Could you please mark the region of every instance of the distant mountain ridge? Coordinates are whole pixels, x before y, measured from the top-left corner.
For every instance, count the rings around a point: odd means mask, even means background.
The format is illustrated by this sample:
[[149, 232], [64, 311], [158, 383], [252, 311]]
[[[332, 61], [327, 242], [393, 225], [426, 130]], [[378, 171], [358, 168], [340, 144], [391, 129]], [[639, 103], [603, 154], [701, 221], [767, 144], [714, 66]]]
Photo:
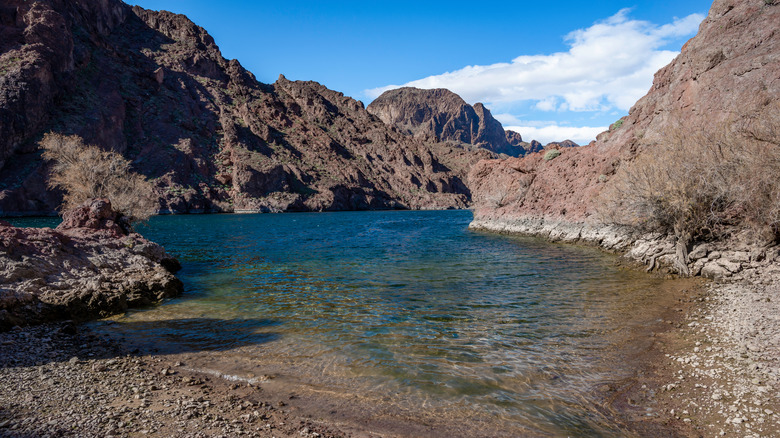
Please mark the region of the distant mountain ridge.
[[[517, 157], [530, 153], [537, 152], [547, 147], [535, 140], [528, 142], [524, 141], [520, 133], [504, 129], [500, 122], [495, 119], [487, 108], [481, 102], [471, 106], [455, 93], [447, 89], [422, 89], [411, 87], [403, 87], [385, 92], [368, 105], [367, 110], [378, 117], [387, 124], [395, 127], [404, 133], [423, 140], [446, 141], [468, 144], [489, 150], [501, 154]], [[574, 142], [568, 140], [558, 143], [552, 143], [548, 146], [568, 147], [577, 146]]]
[[404, 87], [385, 92], [368, 105], [367, 110], [389, 125], [394, 126], [405, 133], [419, 139], [441, 141], [452, 141], [469, 144], [512, 156], [524, 155], [527, 151], [521, 147], [522, 137], [517, 133], [507, 134], [501, 125], [481, 103], [471, 106], [455, 93], [446, 89], [421, 89], [410, 87]]
[[480, 159], [496, 156], [489, 151], [415, 139], [393, 129], [366, 111], [361, 103], [314, 82], [289, 81], [282, 76], [275, 84], [262, 84], [237, 61], [224, 59], [209, 33], [182, 15], [131, 7], [117, 0], [42, 0], [33, 3], [21, 0], [5, 0], [0, 11], [0, 214], [49, 214], [59, 205], [61, 194], [46, 187], [48, 164], [42, 161], [36, 142], [48, 131], [81, 135], [87, 142], [120, 152], [133, 162], [134, 169], [154, 182], [161, 212], [303, 211], [400, 208], [465, 208], [471, 201], [466, 179], [469, 166]]

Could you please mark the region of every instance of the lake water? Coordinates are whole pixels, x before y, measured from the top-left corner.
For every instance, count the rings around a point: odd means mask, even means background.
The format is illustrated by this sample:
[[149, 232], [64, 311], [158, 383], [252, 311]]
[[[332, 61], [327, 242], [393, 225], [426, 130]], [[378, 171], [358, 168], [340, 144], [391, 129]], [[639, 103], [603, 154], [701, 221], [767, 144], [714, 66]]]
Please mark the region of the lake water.
[[164, 304], [94, 324], [95, 328], [161, 354], [190, 354], [187, 364], [248, 379], [269, 375], [299, 394], [326, 394], [322, 400], [342, 399], [339, 408], [352, 404], [358, 418], [360, 409], [385, 418], [420, 419], [434, 425], [452, 420], [461, 422], [463, 435], [500, 433], [512, 436], [525, 433], [559, 436], [621, 436], [627, 433], [604, 405], [595, 390], [599, 385], [631, 376], [631, 357], [643, 344], [637, 334], [651, 330], [662, 310], [665, 280], [615, 266], [615, 257], [593, 248], [551, 244], [537, 239], [493, 235], [469, 231], [470, 211], [393, 211], [248, 215], [155, 216], [140, 232], [178, 257], [184, 268], [178, 275], [185, 284], [185, 294]]

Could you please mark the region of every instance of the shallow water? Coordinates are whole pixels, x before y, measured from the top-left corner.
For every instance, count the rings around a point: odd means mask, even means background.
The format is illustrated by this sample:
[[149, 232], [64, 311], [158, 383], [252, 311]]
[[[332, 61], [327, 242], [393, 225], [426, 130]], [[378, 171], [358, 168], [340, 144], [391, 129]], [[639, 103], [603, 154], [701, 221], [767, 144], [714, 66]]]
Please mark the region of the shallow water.
[[466, 230], [472, 213], [465, 211], [399, 212], [395, 211], [261, 215], [160, 216], [140, 231], [178, 257], [184, 267], [179, 276], [185, 284], [184, 296], [161, 305], [95, 324], [96, 329], [123, 337], [144, 349], [164, 353], [204, 353], [200, 366], [248, 378], [272, 373], [289, 385], [350, 397], [412, 416], [455, 419], [482, 424], [511, 435], [527, 431], [548, 435], [623, 435], [627, 431], [601, 408], [593, 389], [601, 383], [628, 377], [633, 371], [629, 361], [636, 334], [657, 322], [664, 280], [616, 267], [614, 257], [592, 248], [550, 244], [536, 239], [490, 235]]

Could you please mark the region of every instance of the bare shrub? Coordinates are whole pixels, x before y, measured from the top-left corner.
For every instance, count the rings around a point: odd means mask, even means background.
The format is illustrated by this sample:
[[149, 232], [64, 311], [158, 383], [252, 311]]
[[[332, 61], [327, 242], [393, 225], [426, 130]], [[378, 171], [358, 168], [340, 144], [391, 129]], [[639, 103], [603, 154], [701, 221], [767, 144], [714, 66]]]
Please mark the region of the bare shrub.
[[105, 151], [94, 145], [86, 145], [81, 138], [75, 135], [69, 136], [53, 133], [47, 133], [39, 144], [44, 150], [43, 157], [53, 162], [49, 183], [50, 188], [61, 188], [65, 193], [62, 209], [67, 210], [77, 207], [87, 200], [94, 198], [108, 198], [115, 210], [123, 215], [132, 223], [149, 219], [157, 204], [153, 198], [153, 185], [142, 176], [132, 171], [130, 162], [119, 154], [112, 151]]
[[688, 246], [692, 241], [717, 238], [734, 229], [750, 228], [762, 239], [777, 240], [780, 233], [780, 131], [780, 120], [768, 110], [763, 118], [744, 119], [739, 123], [725, 126], [715, 132], [696, 129], [677, 128], [667, 135], [668, 142], [644, 150], [632, 161], [623, 165], [602, 194], [602, 218], [615, 223], [632, 226], [647, 231], [657, 231], [674, 235], [677, 240], [677, 267], [680, 273], [687, 274]]
[[780, 102], [767, 106], [762, 114], [743, 120], [739, 129], [750, 146], [750, 153], [743, 158], [748, 170], [744, 206], [746, 218], [754, 228], [767, 234], [775, 240], [780, 240]]

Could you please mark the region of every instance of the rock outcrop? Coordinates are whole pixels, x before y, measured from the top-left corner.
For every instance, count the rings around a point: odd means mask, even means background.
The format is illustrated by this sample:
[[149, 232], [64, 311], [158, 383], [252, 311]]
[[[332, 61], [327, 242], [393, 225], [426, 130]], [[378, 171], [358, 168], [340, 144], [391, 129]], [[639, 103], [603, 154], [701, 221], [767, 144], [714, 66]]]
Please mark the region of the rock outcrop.
[[404, 133], [425, 141], [447, 141], [476, 146], [498, 153], [515, 157], [523, 155], [528, 152], [520, 134], [512, 131], [505, 131], [502, 126], [480, 102], [471, 107], [458, 95], [447, 89], [420, 89], [412, 87], [405, 87], [384, 92], [366, 108], [370, 113], [375, 115], [388, 125], [395, 127]]
[[579, 147], [579, 145], [575, 142], [569, 139], [559, 142], [551, 142], [544, 146], [543, 149], [556, 148], [560, 148]]
[[125, 311], [130, 307], [144, 306], [168, 297], [180, 295], [184, 285], [172, 274], [181, 267], [162, 247], [128, 230], [125, 220], [112, 209], [108, 200], [97, 199], [89, 201], [78, 208], [64, 214], [63, 221], [56, 229], [18, 228], [0, 220], [0, 331], [16, 325], [34, 324], [56, 319], [84, 319], [107, 316]]
[[[560, 155], [547, 161], [539, 153], [517, 159], [482, 161], [473, 168], [470, 177], [475, 203], [475, 220], [472, 227], [499, 230], [526, 229], [529, 233], [602, 243], [602, 233], [591, 231], [605, 228], [597, 216], [598, 197], [622, 163], [630, 161], [640, 152], [652, 153], [652, 148], [666, 141], [671, 133], [683, 131], [713, 132], [741, 118], [760, 118], [773, 108], [772, 103], [780, 100], [780, 33], [777, 25], [780, 21], [780, 4], [761, 0], [716, 0], [696, 36], [683, 47], [679, 56], [656, 74], [651, 90], [631, 108], [629, 114], [587, 146], [578, 148], [560, 148]], [[623, 250], [632, 242], [632, 235], [623, 235]]]
[[236, 60], [225, 60], [209, 34], [182, 15], [131, 7], [118, 0], [83, 1], [73, 0], [7, 0], [0, 10], [0, 214], [52, 214], [62, 195], [46, 188], [47, 166], [42, 160], [36, 143], [46, 131], [80, 135], [86, 142], [119, 152], [132, 161], [134, 169], [155, 182], [161, 212], [207, 212], [466, 207], [471, 197], [465, 182], [468, 167], [478, 159], [492, 157], [491, 152], [412, 139], [388, 127], [364, 109], [362, 103], [313, 82], [290, 81], [281, 76], [275, 84], [261, 84]]

